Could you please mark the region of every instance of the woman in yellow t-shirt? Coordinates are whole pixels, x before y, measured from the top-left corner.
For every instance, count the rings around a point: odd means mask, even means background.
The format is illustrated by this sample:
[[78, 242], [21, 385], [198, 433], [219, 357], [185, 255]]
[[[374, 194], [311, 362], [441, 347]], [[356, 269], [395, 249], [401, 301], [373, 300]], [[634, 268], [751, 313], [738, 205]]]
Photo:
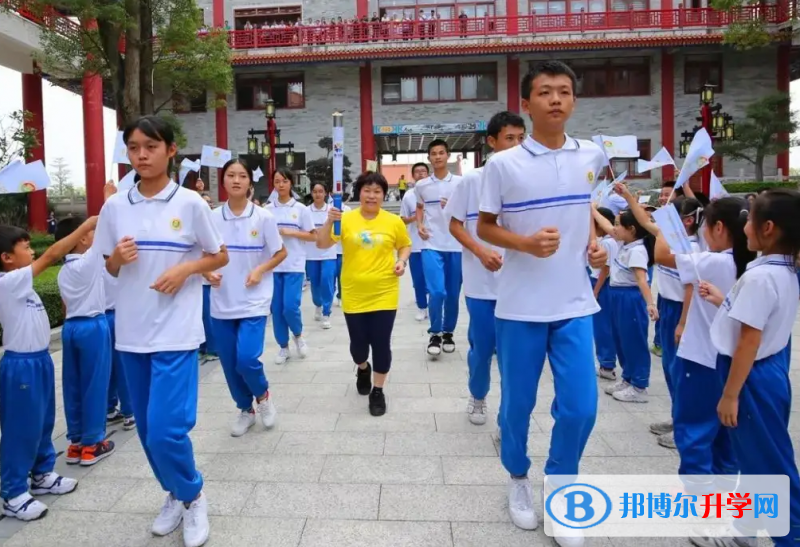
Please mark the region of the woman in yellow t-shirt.
[[[399, 278], [404, 274], [411, 249], [411, 241], [401, 217], [381, 209], [388, 187], [386, 179], [379, 173], [366, 172], [357, 178], [353, 192], [359, 197], [360, 207], [342, 214], [340, 210], [330, 207], [326, 222], [317, 232], [317, 248], [331, 248], [336, 242], [341, 241], [343, 263], [341, 273], [342, 305], [350, 338], [350, 350], [352, 358], [357, 365], [357, 390], [362, 395], [369, 395], [369, 411], [374, 416], [381, 416], [387, 411], [383, 388], [391, 363], [391, 337], [399, 300]], [[333, 223], [341, 219], [341, 236], [333, 235]], [[367, 362], [371, 347], [373, 363]]]

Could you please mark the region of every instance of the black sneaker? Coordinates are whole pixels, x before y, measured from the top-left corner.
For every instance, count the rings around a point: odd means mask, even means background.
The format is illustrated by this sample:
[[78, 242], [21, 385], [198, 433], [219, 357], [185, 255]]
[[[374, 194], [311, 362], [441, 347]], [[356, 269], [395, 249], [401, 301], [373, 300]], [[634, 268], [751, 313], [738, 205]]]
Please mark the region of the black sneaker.
[[107, 412], [107, 424], [115, 424], [123, 421], [124, 418], [117, 408], [115, 408]]
[[371, 366], [368, 362], [366, 369], [362, 369], [357, 367], [356, 382], [357, 390], [360, 395], [370, 395], [372, 387], [371, 377], [372, 371]]
[[429, 343], [427, 347], [427, 354], [433, 356], [437, 356], [441, 354], [442, 337], [435, 334], [430, 336]]
[[444, 333], [442, 337], [442, 348], [445, 353], [454, 353], [456, 348], [452, 333]]
[[385, 414], [386, 410], [386, 403], [384, 394], [382, 389], [376, 388], [369, 393], [369, 411], [372, 416], [381, 416]]

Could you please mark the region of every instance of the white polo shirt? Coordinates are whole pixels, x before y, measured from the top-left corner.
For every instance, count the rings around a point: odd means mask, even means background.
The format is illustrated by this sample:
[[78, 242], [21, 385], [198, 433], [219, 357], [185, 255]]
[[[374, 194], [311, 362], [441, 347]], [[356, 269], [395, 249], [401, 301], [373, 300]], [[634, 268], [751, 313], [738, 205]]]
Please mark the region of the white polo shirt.
[[[337, 241], [335, 246], [337, 258], [343, 255], [341, 241]], [[342, 213], [352, 210], [348, 205], [343, 204], [342, 207]]]
[[756, 357], [757, 361], [783, 351], [789, 341], [797, 312], [800, 295], [794, 262], [792, 256], [772, 255], [763, 255], [748, 264], [747, 270], [730, 291], [717, 312], [711, 328], [711, 339], [715, 347], [720, 354], [732, 357], [734, 353], [740, 337], [742, 323], [762, 332], [762, 339]]
[[104, 205], [101, 211], [95, 236], [95, 245], [103, 255], [110, 256], [119, 241], [126, 236], [134, 237], [138, 250], [138, 257], [136, 261], [121, 268], [118, 277], [119, 288], [116, 304], [116, 349], [120, 351], [143, 353], [196, 350], [205, 340], [202, 319], [202, 292], [201, 275], [190, 276], [179, 291], [173, 295], [167, 295], [150, 288], [163, 273], [175, 266], [200, 259], [204, 252], [215, 254], [221, 251], [222, 240], [211, 219], [211, 210], [197, 192], [170, 183], [165, 189], [152, 198], [145, 198], [138, 190], [138, 185], [128, 192], [112, 196]]
[[103, 277], [105, 293], [105, 311], [111, 311], [115, 310], [116, 304], [116, 296], [118, 289], [118, 280], [109, 274], [105, 267], [103, 269]]
[[461, 252], [461, 246], [455, 238], [449, 233], [449, 217], [446, 217], [442, 204], [442, 200], [449, 200], [454, 188], [460, 183], [462, 177], [449, 173], [442, 181], [433, 175], [421, 180], [415, 185], [415, 194], [418, 204], [424, 205], [424, 224], [429, 233], [429, 237], [424, 248], [442, 252]]
[[[684, 285], [692, 283], [683, 282], [677, 268], [673, 269], [659, 264], [656, 267], [658, 292], [662, 298], [672, 301], [679, 302], [683, 302], [684, 290]], [[701, 251], [696, 235], [689, 237], [691, 243], [692, 253], [700, 253]]]
[[46, 310], [39, 296], [33, 288], [33, 274], [31, 265], [8, 272], [0, 272], [0, 324], [3, 329], [3, 345], [6, 350], [22, 353], [28, 353], [37, 352], [48, 349], [50, 340], [50, 325]]
[[638, 285], [635, 273], [635, 269], [639, 269], [647, 271], [649, 258], [646, 248], [642, 240], [637, 240], [621, 246], [616, 256], [610, 265], [610, 285], [613, 287], [634, 287]]
[[[607, 256], [606, 266], [610, 266], [612, 262], [616, 257], [619, 250], [619, 243], [612, 236], [606, 235], [598, 238], [598, 245], [606, 250]], [[596, 280], [599, 278], [600, 270], [599, 268], [591, 268], [591, 277]]]
[[[337, 246], [326, 249], [318, 249], [315, 242], [306, 242], [307, 254], [306, 260], [316, 261], [327, 260], [335, 260], [337, 253]], [[326, 204], [319, 210], [313, 203], [308, 207], [315, 229], [320, 229], [326, 221], [328, 216], [328, 212], [332, 205]]]
[[66, 307], [66, 319], [81, 317], [94, 317], [105, 313], [106, 307], [106, 299], [103, 275], [105, 268], [105, 258], [95, 245], [83, 254], [72, 254], [66, 255], [63, 266], [59, 272], [57, 279], [60, 293]]
[[[268, 204], [266, 208], [276, 219], [278, 228], [286, 228], [310, 232], [314, 229], [312, 218], [307, 207], [292, 198], [286, 204], [282, 204], [276, 199]], [[295, 237], [283, 237], [288, 256], [274, 271], [281, 273], [305, 273], [305, 265], [307, 253], [307, 243]]]
[[[415, 188], [409, 188], [405, 194], [401, 202], [401, 211], [400, 215], [403, 217], [414, 217], [415, 215], [417, 200], [415, 190]], [[412, 253], [419, 253], [422, 249], [426, 248], [426, 242], [421, 239], [417, 228], [416, 221], [406, 225], [409, 236], [412, 242]]]
[[480, 211], [498, 215], [501, 226], [514, 233], [530, 237], [545, 227], [557, 227], [560, 232], [560, 247], [554, 255], [544, 258], [507, 249], [499, 276], [496, 318], [534, 322], [551, 322], [589, 315], [599, 311], [587, 273], [591, 210], [590, 193], [605, 162], [605, 156], [598, 146], [589, 141], [577, 140], [567, 136], [565, 146], [558, 150], [550, 150], [528, 137], [522, 145], [493, 155], [484, 166]]
[[[678, 356], [710, 368], [716, 368], [717, 352], [711, 341], [711, 324], [717, 312], [717, 308], [700, 296], [699, 291], [695, 286], [685, 326], [677, 351]], [[726, 294], [732, 289], [736, 282], [736, 267], [731, 250], [720, 252], [700, 252], [676, 255], [676, 263], [682, 285], [698, 284], [697, 271], [701, 279], [710, 283]]]
[[245, 286], [248, 275], [253, 269], [266, 262], [282, 248], [284, 244], [280, 236], [274, 216], [268, 211], [249, 202], [241, 216], [236, 217], [226, 203], [212, 212], [212, 219], [226, 246], [229, 256], [229, 263], [216, 273], [223, 274], [219, 288], [211, 288], [211, 306], [210, 313], [213, 318], [226, 320], [269, 315], [270, 306], [273, 293], [273, 271], [266, 272], [259, 284], [251, 287]]
[[[477, 227], [478, 213], [482, 184], [482, 168], [467, 173], [453, 191], [445, 209], [446, 218], [454, 218], [464, 223], [469, 234], [476, 242], [497, 252], [502, 256], [505, 250], [490, 245], [481, 240], [477, 235]], [[492, 272], [486, 269], [478, 258], [466, 249], [462, 249], [463, 288], [465, 296], [474, 299], [497, 300], [497, 281], [500, 271]]]

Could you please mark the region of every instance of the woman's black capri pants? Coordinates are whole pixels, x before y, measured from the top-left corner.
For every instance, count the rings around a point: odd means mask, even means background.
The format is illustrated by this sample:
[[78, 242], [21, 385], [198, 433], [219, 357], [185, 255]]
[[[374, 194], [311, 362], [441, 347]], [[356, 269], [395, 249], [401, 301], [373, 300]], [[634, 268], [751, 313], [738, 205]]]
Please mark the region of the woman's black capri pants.
[[391, 337], [396, 316], [397, 310], [383, 310], [361, 313], [344, 313], [350, 339], [350, 350], [353, 361], [357, 364], [362, 364], [368, 360], [371, 347], [372, 353], [372, 370], [376, 373], [384, 374], [388, 373], [391, 367]]

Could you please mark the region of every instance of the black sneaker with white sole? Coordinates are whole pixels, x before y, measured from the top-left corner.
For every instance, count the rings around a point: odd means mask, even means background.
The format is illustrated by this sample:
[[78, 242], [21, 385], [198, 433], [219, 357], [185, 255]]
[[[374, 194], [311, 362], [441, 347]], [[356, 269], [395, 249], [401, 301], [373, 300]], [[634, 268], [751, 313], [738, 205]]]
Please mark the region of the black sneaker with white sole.
[[386, 410], [386, 403], [384, 394], [382, 388], [374, 388], [369, 395], [369, 411], [372, 416], [381, 416], [385, 414]]
[[430, 336], [429, 343], [427, 347], [427, 351], [428, 355], [435, 356], [440, 356], [442, 349], [442, 337], [436, 334]]
[[371, 391], [372, 387], [371, 377], [372, 373], [371, 365], [367, 362], [367, 366], [365, 369], [357, 368], [356, 378], [357, 378], [356, 384], [357, 390], [360, 395], [369, 395]]
[[454, 353], [456, 348], [452, 333], [444, 333], [442, 337], [442, 348], [445, 353]]
[[115, 408], [107, 412], [107, 424], [115, 424], [123, 421], [124, 418], [120, 411]]

